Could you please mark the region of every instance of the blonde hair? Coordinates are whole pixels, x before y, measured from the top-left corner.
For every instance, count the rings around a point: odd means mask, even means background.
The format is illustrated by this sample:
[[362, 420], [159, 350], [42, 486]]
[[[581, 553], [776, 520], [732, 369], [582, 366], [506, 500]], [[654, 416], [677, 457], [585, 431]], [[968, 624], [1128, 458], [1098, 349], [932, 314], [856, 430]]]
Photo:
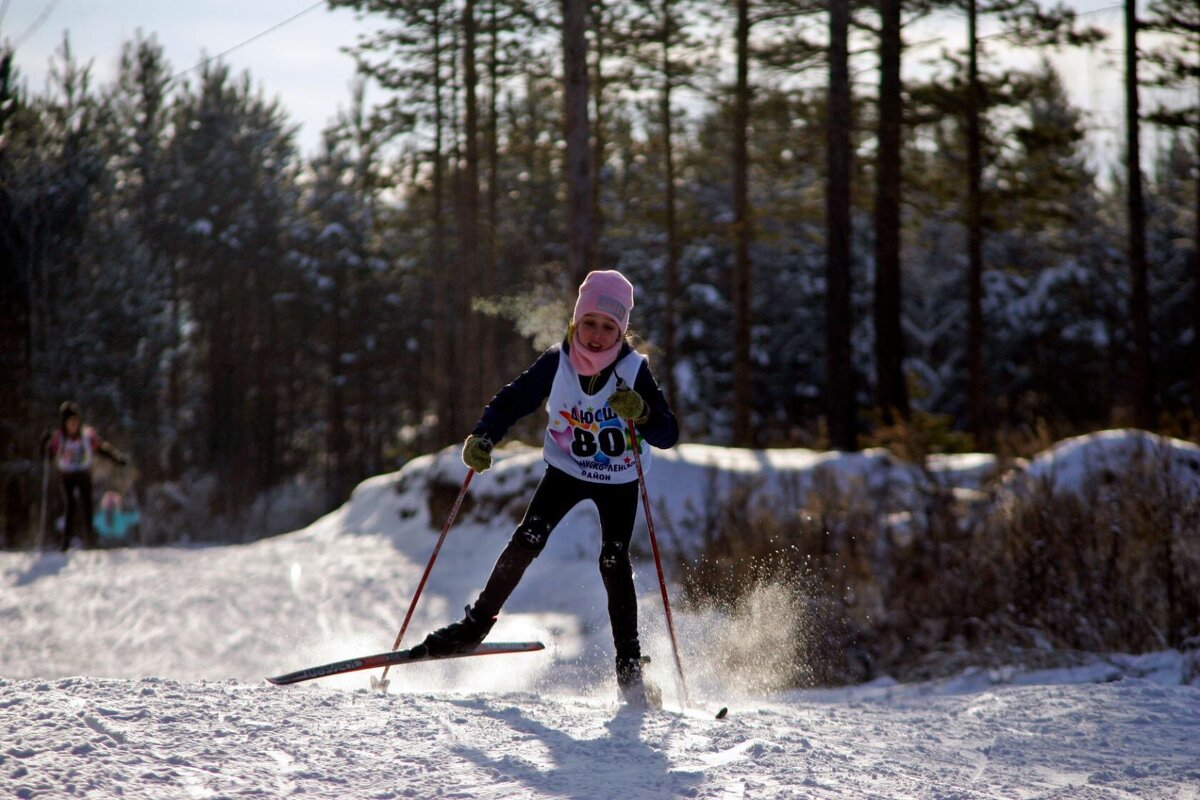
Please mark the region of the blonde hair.
[[[634, 328], [628, 326], [622, 334], [623, 340], [634, 350], [640, 352], [640, 347], [647, 343]], [[566, 338], [569, 344], [574, 341], [576, 329], [576, 322], [573, 318], [569, 323]]]

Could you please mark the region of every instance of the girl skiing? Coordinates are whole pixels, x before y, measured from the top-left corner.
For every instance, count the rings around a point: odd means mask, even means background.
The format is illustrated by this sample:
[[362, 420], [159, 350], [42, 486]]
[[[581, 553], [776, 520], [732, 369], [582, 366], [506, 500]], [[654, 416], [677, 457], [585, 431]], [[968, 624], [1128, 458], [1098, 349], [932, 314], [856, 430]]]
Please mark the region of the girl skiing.
[[92, 427], [83, 425], [78, 404], [68, 400], [60, 406], [60, 427], [47, 440], [48, 453], [55, 461], [60, 477], [66, 513], [60, 549], [65, 552], [69, 547], [75, 515], [75, 499], [77, 496], [82, 512], [84, 547], [96, 547], [97, 543], [93, 527], [92, 469], [94, 454], [98, 453], [122, 466], [128, 463], [126, 455], [101, 438]]
[[[628, 552], [637, 511], [638, 481], [626, 419], [635, 422], [639, 439], [664, 450], [678, 441], [678, 424], [645, 359], [624, 340], [634, 300], [632, 284], [617, 271], [592, 271], [581, 284], [566, 340], [543, 353], [532, 366], [494, 396], [463, 446], [462, 461], [478, 473], [491, 467], [491, 451], [515, 422], [545, 404], [549, 417], [544, 443], [546, 471], [529, 504], [525, 516], [498, 559], [480, 595], [462, 620], [429, 634], [420, 646], [433, 655], [443, 655], [472, 649], [486, 637], [502, 607], [535, 557], [543, 550], [553, 529], [576, 504], [590, 499], [599, 512], [602, 535], [599, 566], [608, 599], [618, 684], [627, 702], [645, 703], [635, 587]], [[650, 456], [638, 443], [643, 469], [649, 468]]]

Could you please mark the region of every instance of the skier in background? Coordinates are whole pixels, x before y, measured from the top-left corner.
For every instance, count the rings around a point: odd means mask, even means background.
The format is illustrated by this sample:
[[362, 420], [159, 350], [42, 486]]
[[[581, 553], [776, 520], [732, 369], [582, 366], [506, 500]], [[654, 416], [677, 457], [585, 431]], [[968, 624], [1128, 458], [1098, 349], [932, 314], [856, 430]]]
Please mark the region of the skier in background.
[[[582, 283], [565, 341], [543, 353], [528, 370], [500, 390], [490, 402], [463, 447], [462, 462], [479, 473], [492, 465], [491, 450], [513, 424], [545, 403], [549, 416], [543, 451], [547, 467], [522, 520], [500, 557], [476, 602], [467, 608], [464, 619], [432, 633], [418, 646], [437, 656], [466, 651], [481, 643], [496, 622], [496, 616], [531, 562], [543, 550], [552, 531], [570, 509], [585, 499], [593, 502], [599, 513], [602, 537], [598, 564], [606, 591], [615, 652], [616, 678], [625, 701], [640, 705], [646, 702], [638, 629], [636, 592], [628, 552], [637, 512], [639, 491], [626, 420], [634, 420], [640, 439], [665, 450], [678, 440], [678, 424], [645, 359], [625, 340], [633, 298], [633, 286], [617, 271], [592, 271]], [[650, 455], [642, 448], [642, 468], [649, 468]]]
[[92, 468], [95, 454], [99, 453], [121, 466], [129, 463], [126, 455], [101, 438], [92, 427], [83, 425], [79, 407], [75, 402], [67, 401], [60, 408], [60, 428], [47, 437], [46, 444], [50, 457], [54, 459], [60, 477], [66, 512], [60, 549], [65, 552], [69, 547], [75, 515], [75, 497], [79, 501], [84, 530], [82, 541], [85, 547], [96, 547], [97, 543], [93, 527]]

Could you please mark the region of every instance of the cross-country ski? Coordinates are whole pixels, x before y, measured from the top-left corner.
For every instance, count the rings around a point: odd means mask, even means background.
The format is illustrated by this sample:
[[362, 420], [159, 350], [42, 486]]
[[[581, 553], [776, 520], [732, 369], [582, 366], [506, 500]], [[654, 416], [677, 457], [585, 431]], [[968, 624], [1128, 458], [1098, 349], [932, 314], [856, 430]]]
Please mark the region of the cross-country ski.
[[431, 661], [480, 656], [525, 653], [546, 649], [542, 642], [530, 641], [526, 642], [499, 642], [478, 644], [472, 650], [440, 655], [432, 655], [420, 647], [397, 651], [392, 651], [338, 661], [322, 665], [307, 668], [265, 679], [275, 685], [287, 685], [352, 672], [394, 665], [410, 664]]

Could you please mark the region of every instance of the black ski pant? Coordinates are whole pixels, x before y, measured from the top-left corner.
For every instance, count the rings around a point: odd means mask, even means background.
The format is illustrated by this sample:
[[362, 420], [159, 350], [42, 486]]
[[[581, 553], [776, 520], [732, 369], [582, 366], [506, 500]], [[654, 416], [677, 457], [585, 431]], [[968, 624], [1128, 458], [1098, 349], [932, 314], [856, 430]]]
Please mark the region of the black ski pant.
[[518, 584], [526, 569], [544, 548], [552, 531], [572, 507], [585, 500], [592, 500], [599, 513], [602, 537], [599, 565], [608, 600], [608, 609], [617, 659], [635, 659], [640, 657], [636, 594], [628, 551], [636, 517], [639, 492], [637, 483], [605, 484], [578, 480], [553, 467], [548, 467], [528, 506], [525, 516], [497, 561], [487, 582], [473, 608], [474, 614], [491, 617], [496, 615]]
[[90, 473], [86, 471], [60, 473], [66, 511], [61, 543], [61, 548], [64, 552], [68, 549], [74, 524], [76, 512], [75, 496], [78, 496], [79, 508], [82, 513], [83, 535], [82, 540], [85, 547], [96, 547], [96, 540], [93, 528], [93, 514], [92, 481]]

